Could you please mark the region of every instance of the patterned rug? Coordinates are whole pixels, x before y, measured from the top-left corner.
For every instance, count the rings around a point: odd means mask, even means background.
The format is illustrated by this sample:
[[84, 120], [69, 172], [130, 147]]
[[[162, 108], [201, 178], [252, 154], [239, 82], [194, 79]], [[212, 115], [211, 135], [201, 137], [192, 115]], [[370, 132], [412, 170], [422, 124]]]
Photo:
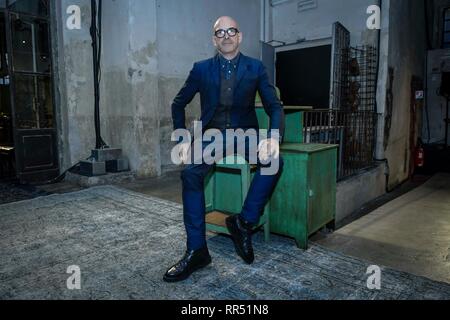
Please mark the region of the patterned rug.
[[[254, 240], [256, 263], [251, 266], [245, 265], [235, 253], [231, 239], [223, 235], [209, 237], [208, 242], [213, 261], [210, 266], [194, 274], [185, 283], [167, 284], [162, 281], [162, 276], [168, 267], [179, 259], [184, 253], [185, 235], [182, 220], [182, 205], [146, 196], [112, 186], [103, 186], [67, 194], [49, 196], [0, 206], [0, 299], [194, 299], [244, 300], [365, 299], [450, 299], [450, 285], [433, 281], [382, 267], [381, 290], [368, 290], [366, 270], [370, 263], [336, 253], [314, 244], [307, 252], [297, 249], [293, 240], [272, 235], [271, 243], [265, 244], [262, 233], [256, 233]], [[67, 289], [67, 268], [73, 265], [79, 266], [81, 273], [81, 290], [71, 290]]]

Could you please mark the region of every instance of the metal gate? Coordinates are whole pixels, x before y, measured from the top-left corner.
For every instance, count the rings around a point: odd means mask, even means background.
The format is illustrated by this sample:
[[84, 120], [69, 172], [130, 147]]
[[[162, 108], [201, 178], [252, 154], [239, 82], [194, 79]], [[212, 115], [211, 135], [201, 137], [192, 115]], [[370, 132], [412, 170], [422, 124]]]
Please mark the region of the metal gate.
[[331, 67], [331, 79], [330, 102], [330, 109], [341, 109], [345, 95], [345, 88], [347, 81], [346, 69], [348, 58], [346, 55], [350, 46], [350, 33], [343, 25], [338, 22], [333, 24], [333, 39], [331, 60], [332, 58]]

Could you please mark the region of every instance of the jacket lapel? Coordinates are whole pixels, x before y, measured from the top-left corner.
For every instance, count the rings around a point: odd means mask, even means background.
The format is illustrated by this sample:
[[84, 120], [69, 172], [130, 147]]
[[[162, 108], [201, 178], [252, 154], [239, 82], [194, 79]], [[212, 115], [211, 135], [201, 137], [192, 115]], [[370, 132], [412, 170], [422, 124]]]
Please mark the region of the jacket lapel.
[[241, 53], [240, 60], [238, 66], [237, 75], [235, 83], [234, 91], [236, 94], [237, 87], [238, 89], [239, 84], [248, 70], [249, 66], [248, 65], [248, 61], [246, 56]]
[[237, 75], [234, 88], [234, 104], [233, 102], [234, 107], [238, 107], [239, 105], [237, 102], [237, 94], [239, 89], [239, 85], [250, 67], [247, 57], [241, 53], [240, 62], [239, 60]]

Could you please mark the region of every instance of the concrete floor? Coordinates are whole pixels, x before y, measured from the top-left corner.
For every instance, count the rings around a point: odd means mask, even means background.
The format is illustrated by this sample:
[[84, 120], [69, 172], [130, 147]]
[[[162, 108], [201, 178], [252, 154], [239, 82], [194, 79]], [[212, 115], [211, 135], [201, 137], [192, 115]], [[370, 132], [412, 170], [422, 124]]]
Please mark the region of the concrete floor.
[[[163, 174], [162, 177], [146, 179], [138, 179], [134, 181], [118, 184], [120, 187], [147, 195], [182, 204], [182, 192], [180, 176], [180, 171], [172, 171]], [[62, 194], [81, 190], [85, 188], [79, 186], [72, 182], [62, 181], [64, 182], [49, 185], [37, 186], [37, 190], [51, 194]]]
[[[435, 176], [423, 184], [416, 182], [409, 183], [405, 186], [381, 199], [377, 199], [373, 207], [369, 206], [350, 218], [357, 221], [347, 220], [348, 224], [339, 229], [335, 233], [328, 235], [319, 234], [313, 237], [312, 241], [335, 251], [371, 262], [435, 280], [450, 283], [450, 174], [442, 173]], [[182, 204], [180, 172], [168, 172], [159, 178], [139, 180], [119, 185], [126, 189]], [[43, 189], [48, 192], [64, 193], [77, 188], [64, 183]]]
[[164, 175], [158, 178], [137, 180], [133, 182], [125, 183], [120, 185], [121, 187], [137, 192], [147, 195], [152, 196], [182, 204], [182, 188], [180, 176], [180, 171], [173, 171], [164, 174]]
[[444, 173], [434, 176], [423, 185], [384, 205], [369, 214], [316, 242], [321, 245], [341, 253], [367, 260], [371, 262], [435, 280], [450, 283], [450, 174]]

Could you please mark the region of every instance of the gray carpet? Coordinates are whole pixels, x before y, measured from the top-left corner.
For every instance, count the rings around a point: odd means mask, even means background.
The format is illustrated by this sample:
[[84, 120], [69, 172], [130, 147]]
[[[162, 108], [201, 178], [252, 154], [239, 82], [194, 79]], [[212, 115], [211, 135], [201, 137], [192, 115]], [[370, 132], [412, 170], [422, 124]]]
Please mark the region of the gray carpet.
[[[382, 289], [378, 291], [368, 290], [366, 286], [366, 270], [370, 263], [342, 255], [314, 245], [306, 252], [297, 249], [293, 240], [274, 236], [269, 244], [264, 243], [262, 233], [255, 234], [256, 263], [248, 267], [236, 256], [231, 240], [225, 236], [211, 237], [208, 241], [213, 260], [213, 264], [195, 274], [185, 282], [177, 284], [166, 284], [161, 280], [165, 269], [183, 255], [185, 236], [182, 221], [182, 207], [177, 204], [114, 187], [107, 186], [93, 188], [69, 194], [49, 196], [0, 206], [0, 299], [239, 299], [245, 300], [258, 299], [288, 300], [319, 299], [450, 299], [450, 285], [384, 268], [382, 275]], [[81, 269], [81, 291], [71, 291], [66, 288], [67, 266], [78, 265]]]

